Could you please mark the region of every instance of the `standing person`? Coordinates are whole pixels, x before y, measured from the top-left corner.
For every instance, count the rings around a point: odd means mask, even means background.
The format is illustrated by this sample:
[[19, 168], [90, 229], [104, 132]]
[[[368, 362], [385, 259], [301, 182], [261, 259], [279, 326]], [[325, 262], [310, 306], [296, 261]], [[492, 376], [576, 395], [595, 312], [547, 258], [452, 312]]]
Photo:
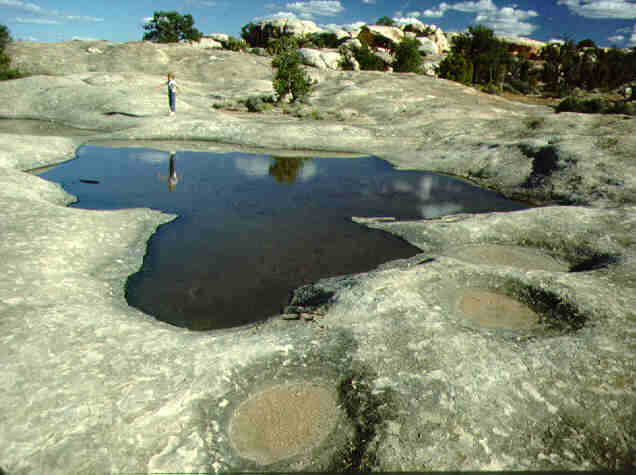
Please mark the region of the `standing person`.
[[169, 104], [170, 110], [169, 115], [171, 116], [175, 114], [176, 96], [176, 91], [178, 88], [174, 79], [174, 75], [172, 73], [168, 73], [168, 79], [167, 84], [168, 88]]

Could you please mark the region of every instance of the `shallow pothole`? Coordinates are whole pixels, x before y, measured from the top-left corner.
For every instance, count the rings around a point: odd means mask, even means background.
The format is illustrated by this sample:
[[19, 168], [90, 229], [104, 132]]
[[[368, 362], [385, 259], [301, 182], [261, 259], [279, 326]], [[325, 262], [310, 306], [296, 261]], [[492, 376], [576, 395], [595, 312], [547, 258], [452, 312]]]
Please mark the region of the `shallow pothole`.
[[[579, 330], [587, 324], [588, 316], [567, 293], [560, 292], [558, 288], [545, 288], [544, 284], [525, 282], [505, 276], [468, 273], [450, 282], [446, 282], [439, 292], [440, 303], [446, 306], [453, 319], [459, 326], [500, 337], [509, 338], [519, 341], [530, 338], [558, 336]], [[430, 289], [426, 295], [430, 300]]]
[[467, 288], [457, 294], [456, 309], [465, 317], [479, 325], [489, 328], [524, 329], [532, 329], [540, 326], [541, 317], [533, 310], [525, 304], [511, 297], [480, 288]]
[[324, 441], [334, 428], [338, 419], [337, 395], [327, 388], [309, 383], [296, 383], [271, 387], [254, 395], [239, 405], [234, 412], [230, 424], [230, 436], [233, 446], [241, 456], [263, 465], [268, 465], [293, 456], [299, 455], [312, 449]]
[[569, 265], [550, 256], [536, 249], [517, 246], [497, 245], [494, 244], [490, 245], [475, 245], [453, 248], [445, 251], [444, 255], [458, 259], [467, 262], [480, 265], [502, 265], [520, 268], [526, 270], [543, 270], [559, 272], [567, 272], [569, 269]]

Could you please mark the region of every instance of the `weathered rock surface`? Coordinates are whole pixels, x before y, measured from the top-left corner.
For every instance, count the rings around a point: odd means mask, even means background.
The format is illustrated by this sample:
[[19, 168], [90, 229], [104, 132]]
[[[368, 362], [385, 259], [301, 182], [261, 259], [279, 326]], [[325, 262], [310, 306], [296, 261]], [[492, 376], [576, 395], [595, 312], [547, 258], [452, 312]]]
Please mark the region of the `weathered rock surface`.
[[[314, 70], [319, 82], [308, 103], [256, 114], [245, 113], [240, 101], [251, 95], [272, 94], [269, 59], [223, 51], [207, 52], [184, 46], [74, 42], [54, 45], [13, 44], [17, 62], [48, 75], [0, 83], [0, 93], [13, 99], [0, 104], [1, 118], [44, 119], [68, 126], [61, 131], [0, 122], [0, 202], [5, 214], [0, 226], [0, 353], [3, 387], [0, 396], [0, 468], [11, 473], [72, 473], [258, 471], [365, 468], [388, 470], [507, 470], [625, 468], [634, 460], [636, 293], [636, 118], [551, 112], [548, 108], [507, 101], [450, 82], [409, 74]], [[390, 262], [367, 274], [335, 277], [298, 289], [285, 313], [301, 316], [228, 331], [196, 333], [160, 322], [125, 304], [125, 279], [139, 269], [150, 234], [176, 217], [148, 209], [93, 211], [65, 207], [74, 199], [59, 187], [22, 171], [69, 159], [82, 142], [121, 144], [130, 141], [151, 147], [196, 147], [215, 150], [224, 147], [306, 150], [327, 155], [343, 152], [377, 155], [404, 169], [423, 169], [461, 176], [510, 196], [547, 204], [521, 212], [466, 215], [410, 222], [355, 217], [359, 223], [397, 234], [423, 250], [410, 260]], [[482, 325], [480, 299], [492, 309], [526, 307], [539, 316], [540, 324], [503, 318], [504, 327]], [[249, 433], [250, 421], [270, 418], [288, 444], [282, 447]], [[176, 117], [168, 119], [164, 76], [169, 67], [180, 82]], [[283, 421], [298, 419], [305, 412], [309, 421], [299, 433]], [[101, 49], [101, 55], [81, 50], [89, 46]]]

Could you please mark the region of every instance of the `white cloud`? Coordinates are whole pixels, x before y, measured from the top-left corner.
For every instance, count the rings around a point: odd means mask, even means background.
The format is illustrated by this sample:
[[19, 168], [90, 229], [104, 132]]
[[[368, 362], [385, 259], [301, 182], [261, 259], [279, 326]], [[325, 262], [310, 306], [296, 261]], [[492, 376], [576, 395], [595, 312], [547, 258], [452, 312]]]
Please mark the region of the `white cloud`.
[[487, 26], [493, 29], [497, 35], [516, 36], [526, 36], [532, 34], [539, 26], [523, 21], [530, 18], [537, 17], [538, 13], [532, 10], [525, 11], [516, 9], [511, 7], [504, 7], [498, 10], [481, 12], [477, 15], [476, 22]]
[[73, 21], [91, 23], [101, 22], [105, 19], [90, 16], [63, 14], [56, 10], [48, 10], [43, 8], [36, 4], [19, 0], [0, 0], [0, 7], [4, 7], [32, 13], [40, 15], [41, 18], [26, 18], [19, 17], [15, 19], [19, 23], [42, 24], [61, 24], [62, 21]]
[[439, 18], [443, 17], [447, 10], [451, 8], [447, 3], [443, 2], [444, 3], [439, 4], [437, 8], [429, 9], [420, 12], [420, 16], [428, 17]]
[[480, 0], [478, 1], [470, 1], [458, 3], [450, 6], [451, 9], [463, 12], [479, 12], [496, 11], [497, 9], [496, 5], [490, 0]]
[[576, 13], [587, 18], [593, 18], [602, 19], [606, 18], [617, 19], [632, 19], [636, 18], [636, 3], [632, 0], [575, 0], [560, 0], [558, 4], [565, 4]]
[[602, 19], [606, 18], [617, 19], [632, 19], [636, 18], [636, 3], [632, 0], [560, 0], [556, 3], [560, 5], [566, 5], [570, 10], [579, 15], [587, 18]]
[[358, 21], [350, 24], [342, 25], [342, 29], [347, 30], [345, 31], [350, 31], [359, 29], [366, 25], [367, 23], [362, 21]]
[[84, 37], [74, 36], [73, 35], [72, 40], [85, 41], [96, 41], [99, 39], [90, 37]]
[[0, 0], [0, 6], [2, 6], [19, 10], [24, 11], [38, 13], [42, 11], [42, 8], [35, 4], [34, 3], [24, 2], [20, 0]]
[[262, 17], [257, 17], [252, 20], [252, 22], [259, 22], [265, 20], [289, 19], [296, 19], [298, 18], [294, 13], [290, 12], [278, 12], [273, 14]]
[[615, 35], [617, 36], [612, 36], [608, 38], [608, 42], [609, 41], [612, 43], [617, 43], [621, 42], [626, 38], [622, 35]]
[[63, 18], [72, 21], [80, 21], [84, 22], [95, 23], [104, 21], [104, 19], [103, 18], [99, 18], [87, 16], [86, 16], [67, 15]]
[[56, 20], [40, 18], [26, 18], [16, 17], [15, 21], [18, 23], [25, 24], [60, 24], [60, 22]]
[[344, 11], [344, 9], [339, 1], [327, 0], [311, 0], [307, 2], [301, 2], [287, 3], [286, 8], [297, 12], [301, 17], [308, 18], [312, 18], [314, 15], [319, 16], [335, 16]]
[[399, 25], [418, 24], [423, 24], [419, 19], [413, 16], [409, 16], [411, 17], [397, 17], [392, 18], [394, 25], [399, 26]]

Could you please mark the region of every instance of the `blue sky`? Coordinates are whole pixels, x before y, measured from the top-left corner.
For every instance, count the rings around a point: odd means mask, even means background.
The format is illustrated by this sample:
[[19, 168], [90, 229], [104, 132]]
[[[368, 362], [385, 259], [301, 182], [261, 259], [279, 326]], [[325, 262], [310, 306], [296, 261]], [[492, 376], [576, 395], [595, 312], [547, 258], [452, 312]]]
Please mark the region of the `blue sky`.
[[464, 31], [469, 25], [479, 23], [491, 27], [497, 34], [528, 37], [543, 41], [563, 38], [565, 34], [577, 41], [590, 37], [600, 46], [636, 47], [636, 0], [553, 0], [549, 1], [507, 0], [438, 1], [434, 0], [311, 0], [305, 1], [203, 0], [0, 0], [0, 23], [8, 26], [14, 39], [20, 40], [50, 42], [77, 39], [99, 39], [120, 42], [141, 40], [143, 33], [142, 23], [156, 11], [163, 10], [193, 14], [195, 26], [205, 34], [224, 33], [240, 38], [241, 27], [251, 21], [255, 22], [268, 17], [292, 17], [311, 20], [320, 26], [328, 25], [341, 27], [361, 22], [373, 24], [379, 17], [386, 16], [397, 19], [415, 18], [426, 24], [434, 24], [446, 31]]

